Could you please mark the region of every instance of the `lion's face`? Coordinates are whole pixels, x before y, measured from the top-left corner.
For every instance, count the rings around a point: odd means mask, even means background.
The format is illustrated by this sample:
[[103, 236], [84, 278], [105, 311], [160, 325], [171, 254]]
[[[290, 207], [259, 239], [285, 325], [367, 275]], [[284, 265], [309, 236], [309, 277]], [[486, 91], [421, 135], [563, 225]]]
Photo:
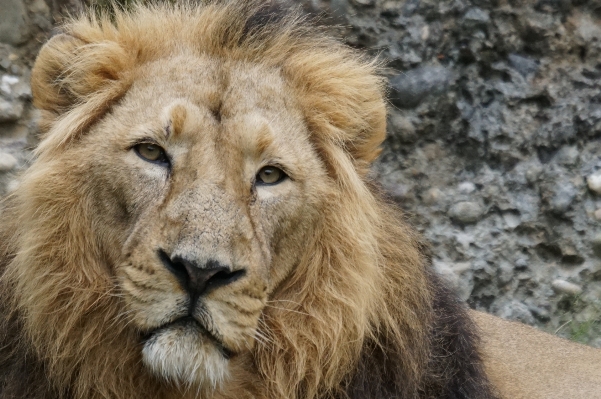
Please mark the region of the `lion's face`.
[[215, 386], [228, 375], [228, 358], [252, 350], [260, 318], [272, 292], [293, 269], [303, 251], [303, 244], [316, 221], [321, 187], [327, 178], [325, 170], [309, 139], [307, 128], [278, 70], [247, 63], [220, 64], [212, 60], [187, 56], [144, 66], [132, 87], [110, 113], [95, 125], [72, 151], [86, 169], [99, 223], [110, 227], [105, 246], [113, 252], [116, 280], [126, 308], [124, 312], [140, 335], [144, 363], [157, 374], [185, 384]]
[[[366, 184], [370, 163], [376, 158], [385, 135], [384, 79], [378, 74], [378, 64], [327, 37], [321, 30], [304, 24], [300, 14], [277, 11], [262, 0], [247, 0], [180, 5], [139, 5], [99, 19], [85, 15], [70, 22], [41, 49], [32, 72], [32, 94], [41, 116], [42, 139], [35, 150], [36, 158], [13, 195], [15, 226], [9, 252], [15, 254], [3, 277], [23, 318], [23, 333], [41, 359], [47, 360], [48, 380], [79, 397], [168, 397], [182, 393], [173, 384], [212, 396], [290, 398], [319, 396], [319, 392], [333, 392], [344, 382], [360, 356], [366, 338], [379, 319], [390, 320], [382, 298], [386, 283], [413, 299], [418, 289], [403, 289], [397, 279], [383, 279], [380, 264], [386, 259], [378, 244], [390, 217]], [[409, 238], [404, 245], [384, 243], [383, 248], [415, 266], [422, 263]], [[420, 274], [404, 273], [402, 287], [419, 287]]]

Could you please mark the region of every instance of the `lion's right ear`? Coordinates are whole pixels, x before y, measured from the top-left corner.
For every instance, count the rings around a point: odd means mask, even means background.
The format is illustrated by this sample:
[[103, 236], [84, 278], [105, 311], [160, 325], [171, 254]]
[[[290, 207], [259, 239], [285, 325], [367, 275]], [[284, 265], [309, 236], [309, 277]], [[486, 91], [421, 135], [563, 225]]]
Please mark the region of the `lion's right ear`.
[[32, 73], [31, 84], [34, 101], [34, 105], [42, 111], [42, 119], [40, 123], [40, 128], [43, 132], [48, 130], [59, 117], [78, 106], [85, 103], [98, 96], [105, 97], [103, 103], [108, 103], [111, 98], [123, 93], [128, 85], [127, 71], [131, 70], [132, 58], [117, 42], [108, 40], [85, 40], [65, 33], [55, 36], [43, 46], [36, 60]]
[[65, 34], [60, 34], [55, 36], [43, 46], [37, 58], [32, 72], [31, 83], [35, 106], [41, 110], [51, 112], [58, 115], [68, 110], [76, 102], [76, 97], [71, 91], [70, 87], [65, 84], [65, 79], [72, 68], [72, 65], [76, 58], [79, 49], [85, 47], [85, 42], [72, 36]]

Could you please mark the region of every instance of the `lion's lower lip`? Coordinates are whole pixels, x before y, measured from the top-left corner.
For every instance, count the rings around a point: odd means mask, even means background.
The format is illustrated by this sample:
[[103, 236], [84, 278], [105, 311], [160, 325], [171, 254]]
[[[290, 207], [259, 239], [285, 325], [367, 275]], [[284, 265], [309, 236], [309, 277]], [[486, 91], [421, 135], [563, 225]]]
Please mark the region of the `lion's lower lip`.
[[198, 329], [201, 334], [208, 336], [212, 339], [216, 339], [204, 326], [191, 316], [186, 316], [177, 319], [168, 323], [161, 325], [145, 333], [144, 336], [148, 338], [160, 331], [170, 328], [178, 327], [179, 326], [184, 327], [188, 326], [192, 328]]
[[161, 331], [170, 328], [175, 328], [179, 326], [184, 327], [188, 326], [197, 330], [201, 334], [213, 342], [214, 345], [218, 348], [225, 358], [229, 359], [235, 355], [233, 351], [225, 347], [221, 340], [209, 331], [197, 320], [191, 316], [185, 316], [168, 323], [160, 326], [141, 335], [144, 342], [152, 338], [152, 336]]

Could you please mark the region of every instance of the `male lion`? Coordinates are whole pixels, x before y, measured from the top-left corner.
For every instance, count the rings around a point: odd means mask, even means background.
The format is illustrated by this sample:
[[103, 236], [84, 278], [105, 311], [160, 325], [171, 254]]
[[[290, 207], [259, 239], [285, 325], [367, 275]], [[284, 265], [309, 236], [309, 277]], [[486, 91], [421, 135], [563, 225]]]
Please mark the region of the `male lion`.
[[[513, 354], [490, 339], [482, 352], [488, 362], [481, 362], [477, 336], [468, 312], [431, 271], [426, 246], [370, 183], [368, 172], [386, 132], [383, 84], [375, 64], [301, 22], [294, 14], [283, 13], [254, 1], [221, 1], [202, 6], [137, 6], [132, 12], [118, 11], [114, 17], [83, 17], [72, 21], [41, 50], [31, 77], [35, 103], [42, 112], [42, 138], [33, 163], [3, 206], [0, 233], [0, 397], [42, 399], [230, 398], [297, 399], [390, 398], [515, 398], [527, 392], [517, 374], [502, 361]], [[594, 364], [581, 368], [584, 397], [593, 398], [600, 381]], [[476, 314], [486, 336], [512, 325]], [[572, 345], [552, 342], [573, 354]], [[485, 367], [500, 392], [487, 381]]]

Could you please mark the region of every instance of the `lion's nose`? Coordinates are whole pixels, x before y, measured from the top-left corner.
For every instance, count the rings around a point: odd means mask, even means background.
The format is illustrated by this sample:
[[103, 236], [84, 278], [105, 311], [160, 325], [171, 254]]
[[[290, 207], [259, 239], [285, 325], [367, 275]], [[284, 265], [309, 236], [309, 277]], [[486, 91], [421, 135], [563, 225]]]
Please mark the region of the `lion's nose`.
[[237, 280], [245, 274], [245, 270], [232, 271], [229, 267], [223, 265], [216, 261], [209, 261], [202, 265], [196, 263], [179, 256], [171, 257], [161, 250], [159, 250], [159, 257], [164, 265], [178, 280], [182, 286], [190, 295], [194, 299], [216, 288], [227, 285]]

